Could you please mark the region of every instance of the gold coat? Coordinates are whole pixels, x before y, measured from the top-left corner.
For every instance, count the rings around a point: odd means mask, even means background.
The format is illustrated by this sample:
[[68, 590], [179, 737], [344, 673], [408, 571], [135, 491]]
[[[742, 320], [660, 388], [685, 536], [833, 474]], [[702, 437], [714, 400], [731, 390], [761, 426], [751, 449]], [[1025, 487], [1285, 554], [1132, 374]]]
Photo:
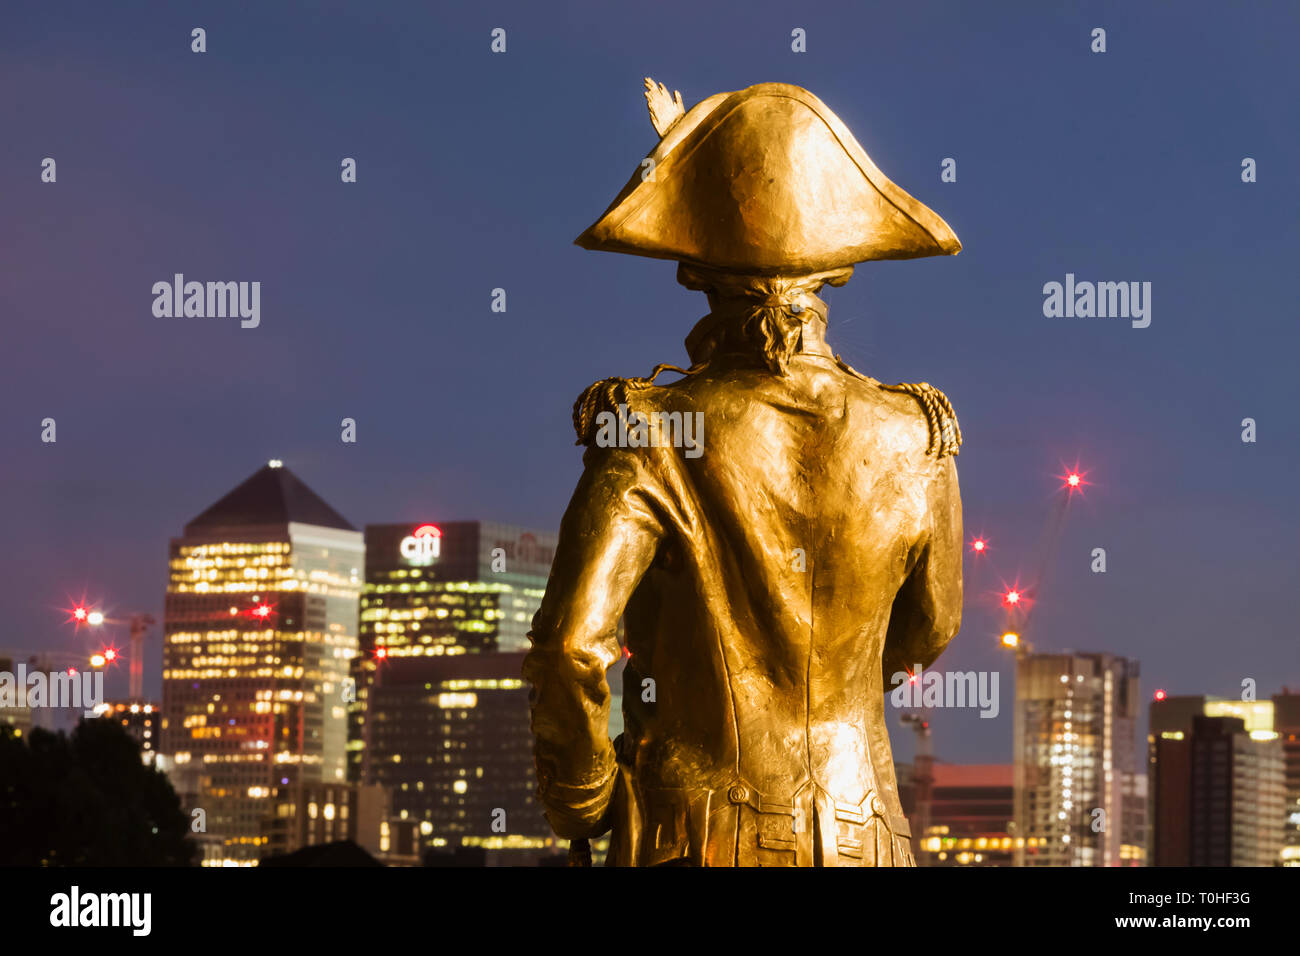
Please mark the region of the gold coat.
[[[885, 386], [844, 366], [814, 335], [780, 376], [748, 356], [723, 355], [672, 385], [656, 386], [635, 379], [610, 392], [633, 412], [704, 412], [703, 453], [691, 458], [682, 447], [587, 447], [584, 472], [562, 522], [556, 558], [523, 670], [531, 685], [539, 796], [556, 833], [572, 840], [612, 832], [608, 865], [913, 865], [907, 822], [902, 814], [884, 713], [890, 674], [931, 664], [958, 630], [962, 600], [962, 529], [952, 420], [946, 398], [928, 386]], [[621, 616], [630, 655], [624, 677], [625, 732], [616, 743], [608, 739], [610, 692], [605, 672], [623, 653], [616, 634]]]

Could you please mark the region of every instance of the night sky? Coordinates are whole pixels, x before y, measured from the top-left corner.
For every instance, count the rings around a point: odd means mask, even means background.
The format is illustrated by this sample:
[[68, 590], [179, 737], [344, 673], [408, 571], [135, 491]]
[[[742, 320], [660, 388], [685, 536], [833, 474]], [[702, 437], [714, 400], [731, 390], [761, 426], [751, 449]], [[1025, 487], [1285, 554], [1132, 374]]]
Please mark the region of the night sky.
[[[965, 244], [960, 256], [861, 265], [849, 285], [830, 292], [830, 343], [856, 368], [884, 381], [930, 381], [950, 395], [966, 438], [958, 462], [968, 535], [987, 535], [988, 557], [967, 565], [966, 622], [939, 669], [1002, 669], [1002, 715], [989, 721], [968, 710], [933, 714], [936, 756], [958, 763], [1011, 760], [1011, 662], [997, 646], [999, 585], [1034, 582], [1062, 471], [1077, 462], [1089, 484], [1073, 499], [1027, 634], [1039, 649], [1109, 650], [1141, 660], [1143, 692], [1236, 694], [1253, 677], [1262, 697], [1300, 681], [1297, 536], [1296, 252], [1299, 247], [1294, 3], [893, 4], [744, 3], [738, 16], [697, 3], [340, 4], [5, 3], [0, 14], [0, 449], [2, 648], [81, 649], [60, 609], [83, 595], [117, 613], [162, 611], [169, 537], [270, 458], [279, 458], [354, 524], [480, 518], [555, 529], [581, 467], [569, 416], [574, 397], [593, 380], [685, 361], [682, 339], [708, 306], [675, 283], [673, 263], [579, 250], [571, 241], [599, 215], [656, 141], [641, 94], [645, 75], [681, 90], [687, 107], [714, 93], [772, 80], [805, 85], [837, 113], [888, 177], [941, 215]], [[243, 330], [236, 319], [154, 318], [151, 286], [180, 272], [193, 281], [261, 281], [261, 327]], [[1077, 280], [1152, 282], [1152, 325], [1136, 330], [1125, 319], [1045, 318], [1042, 285]], [[159, 629], [154, 629], [146, 689], [160, 690]], [[342, 157], [357, 158], [358, 183], [340, 183]], [[1089, 52], [1093, 27], [1107, 29], [1107, 53]], [[507, 53], [489, 52], [492, 28], [507, 30]], [[189, 51], [194, 26], [207, 29], [207, 53]], [[1094, 547], [1107, 549], [1107, 574], [1089, 571]], [[356, 419], [358, 443], [340, 442], [342, 418]], [[57, 419], [57, 444], [40, 442], [43, 418]], [[1241, 182], [1242, 158], [1258, 161], [1258, 183]], [[44, 157], [57, 160], [57, 184], [39, 181]], [[807, 30], [807, 54], [790, 52], [793, 28]], [[944, 157], [957, 159], [957, 182], [939, 181]], [[1244, 417], [1257, 420], [1258, 442], [1241, 442]], [[507, 290], [506, 313], [490, 311], [494, 287]], [[912, 752], [908, 734], [894, 729], [900, 758]], [[108, 688], [125, 694], [124, 666]]]

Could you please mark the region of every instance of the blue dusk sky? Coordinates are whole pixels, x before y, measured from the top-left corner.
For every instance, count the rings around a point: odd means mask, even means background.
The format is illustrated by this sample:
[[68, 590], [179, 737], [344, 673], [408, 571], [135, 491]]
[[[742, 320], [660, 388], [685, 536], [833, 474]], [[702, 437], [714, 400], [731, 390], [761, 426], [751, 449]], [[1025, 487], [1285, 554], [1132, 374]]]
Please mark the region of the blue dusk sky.
[[[117, 612], [162, 611], [169, 537], [270, 458], [279, 458], [354, 524], [475, 518], [554, 529], [582, 467], [569, 419], [573, 398], [593, 380], [685, 361], [682, 339], [708, 306], [675, 282], [672, 262], [582, 251], [571, 241], [601, 213], [656, 141], [641, 94], [645, 75], [681, 91], [688, 107], [708, 95], [771, 80], [803, 85], [834, 110], [888, 177], [941, 215], [965, 244], [960, 256], [863, 264], [847, 286], [830, 292], [830, 343], [855, 367], [883, 381], [930, 381], [950, 395], [966, 438], [958, 462], [968, 536], [986, 535], [988, 555], [967, 564], [966, 621], [940, 669], [1002, 669], [1002, 714], [990, 720], [971, 710], [933, 714], [935, 754], [953, 763], [1011, 760], [1011, 662], [997, 646], [1000, 586], [1043, 581], [1027, 634], [1038, 649], [1107, 650], [1140, 660], [1143, 692], [1235, 694], [1252, 677], [1261, 696], [1300, 683], [1296, 273], [1298, 243], [1296, 3], [1108, 3], [266, 3], [6, 2], [0, 12], [0, 317], [0, 577], [5, 615], [0, 648], [82, 650], [59, 609], [83, 594]], [[155, 318], [151, 287], [178, 272], [190, 279], [261, 281], [261, 320]], [[1044, 316], [1043, 285], [1076, 280], [1151, 282], [1151, 322]], [[1078, 464], [1088, 480], [1047, 548], [1064, 468]], [[158, 629], [147, 664], [153, 694], [161, 687]], [[357, 159], [358, 183], [340, 183], [341, 158]], [[191, 28], [206, 29], [207, 53], [191, 53]], [[342, 418], [357, 420], [357, 443], [340, 442]], [[43, 158], [57, 160], [57, 183], [40, 182]], [[41, 443], [42, 419], [57, 420], [57, 443]], [[1256, 160], [1258, 182], [1242, 183], [1243, 158]], [[507, 312], [490, 310], [495, 287], [507, 289]], [[495, 27], [506, 29], [507, 52], [490, 52]], [[1089, 570], [1096, 547], [1106, 549], [1107, 573]], [[793, 29], [806, 30], [807, 53], [791, 52]], [[956, 159], [956, 182], [941, 182], [941, 161]], [[1257, 421], [1257, 442], [1242, 442], [1242, 419]], [[1106, 52], [1090, 52], [1095, 27], [1106, 29]], [[900, 759], [913, 746], [892, 717]]]

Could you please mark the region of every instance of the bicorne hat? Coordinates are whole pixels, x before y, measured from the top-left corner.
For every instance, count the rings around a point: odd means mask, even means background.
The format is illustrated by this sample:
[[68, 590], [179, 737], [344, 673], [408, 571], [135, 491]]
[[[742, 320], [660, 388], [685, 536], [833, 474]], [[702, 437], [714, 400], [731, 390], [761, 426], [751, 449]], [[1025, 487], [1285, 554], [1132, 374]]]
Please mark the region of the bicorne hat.
[[713, 95], [685, 112], [680, 99], [647, 78], [647, 98], [660, 141], [601, 218], [575, 241], [584, 248], [676, 260], [693, 265], [748, 275], [808, 274], [877, 259], [902, 259], [957, 253], [962, 245], [948, 225], [937, 214], [890, 181], [871, 160], [848, 129], [820, 99], [800, 87], [779, 83], [759, 84], [737, 92]]

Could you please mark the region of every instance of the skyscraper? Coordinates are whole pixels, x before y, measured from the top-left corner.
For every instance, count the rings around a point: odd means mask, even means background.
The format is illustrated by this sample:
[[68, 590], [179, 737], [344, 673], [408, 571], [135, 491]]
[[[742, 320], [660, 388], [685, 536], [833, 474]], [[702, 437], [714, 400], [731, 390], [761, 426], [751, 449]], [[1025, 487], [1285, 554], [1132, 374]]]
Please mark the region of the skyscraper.
[[350, 706], [350, 779], [389, 787], [398, 819], [418, 821], [425, 848], [442, 854], [471, 849], [492, 862], [528, 863], [555, 848], [556, 841], [535, 799], [527, 688], [520, 675], [528, 630], [543, 595], [556, 543], [554, 534], [487, 522], [415, 522], [366, 526], [366, 589], [362, 602], [359, 656], [354, 663], [355, 700]]
[[1138, 699], [1138, 662], [1105, 653], [1025, 653], [1018, 656], [1014, 734], [1016, 855], [1018, 866], [1101, 866], [1144, 864], [1145, 777], [1138, 773], [1135, 740]]
[[1150, 705], [1149, 772], [1152, 783], [1152, 864], [1158, 866], [1271, 866], [1283, 861], [1284, 831], [1288, 825], [1285, 745], [1275, 729], [1275, 701], [1235, 700], [1204, 696], [1160, 696]]
[[392, 669], [401, 659], [526, 650], [530, 646], [526, 636], [543, 594], [555, 548], [555, 534], [486, 522], [418, 522], [366, 526], [365, 592], [361, 602], [360, 653], [351, 666], [356, 695], [349, 705], [349, 780], [360, 781], [366, 738], [365, 720], [369, 689], [380, 661]]
[[1281, 852], [1282, 865], [1300, 867], [1300, 694], [1283, 687], [1281, 692], [1272, 697], [1275, 709], [1275, 726], [1283, 751], [1285, 765], [1284, 774], [1285, 802], [1283, 846]]
[[274, 460], [187, 524], [182, 537], [172, 540], [164, 626], [163, 747], [179, 792], [192, 795], [207, 824], [206, 865], [251, 864], [261, 855], [264, 819], [280, 789], [346, 780], [346, 719], [344, 683], [357, 648], [356, 626], [364, 563], [364, 537], [290, 471]]
[[402, 821], [418, 821], [423, 846], [438, 853], [454, 853], [465, 848], [476, 848], [488, 862], [531, 864], [556, 849], [557, 842], [534, 795], [535, 784], [529, 727], [528, 690], [521, 678], [523, 652], [488, 652], [471, 654], [397, 658], [382, 663], [370, 689], [364, 779], [392, 792], [392, 815]]
[[544, 591], [556, 543], [555, 534], [489, 522], [420, 522], [366, 526], [367, 554], [361, 637], [363, 655], [382, 645], [392, 657], [464, 653], [483, 650], [526, 651], [531, 618]]
[[1158, 815], [1152, 852], [1157, 866], [1272, 866], [1278, 863], [1283, 837], [1283, 763], [1281, 746], [1276, 737], [1254, 738], [1241, 718], [1194, 716], [1190, 732], [1168, 734], [1156, 739], [1155, 811]]

